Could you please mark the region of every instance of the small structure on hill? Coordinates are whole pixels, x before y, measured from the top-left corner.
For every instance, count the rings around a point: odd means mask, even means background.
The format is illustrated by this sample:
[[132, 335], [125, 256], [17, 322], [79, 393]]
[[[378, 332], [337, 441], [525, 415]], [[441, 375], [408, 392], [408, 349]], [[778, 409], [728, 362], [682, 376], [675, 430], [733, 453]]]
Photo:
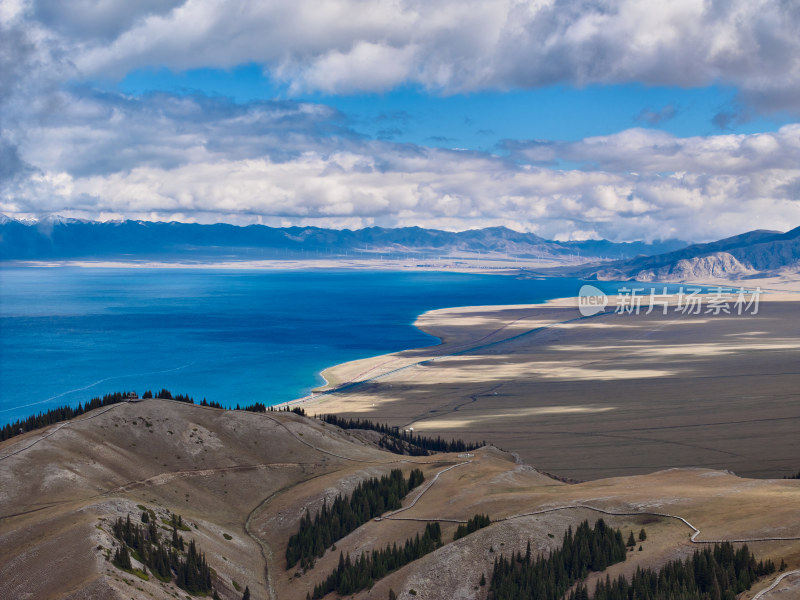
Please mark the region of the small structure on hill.
[[128, 402], [138, 402], [142, 400], [138, 397], [138, 394], [134, 391], [126, 393], [126, 398]]

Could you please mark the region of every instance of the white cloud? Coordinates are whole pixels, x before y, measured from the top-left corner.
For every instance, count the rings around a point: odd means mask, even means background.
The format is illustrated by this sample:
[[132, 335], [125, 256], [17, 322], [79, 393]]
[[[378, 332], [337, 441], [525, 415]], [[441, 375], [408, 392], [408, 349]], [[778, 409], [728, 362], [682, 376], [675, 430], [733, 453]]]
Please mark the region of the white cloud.
[[80, 94], [59, 92], [52, 94], [48, 107], [29, 113], [25, 128], [25, 140], [21, 143], [26, 160], [46, 171], [61, 170], [80, 176], [121, 171], [144, 166], [170, 168], [186, 163], [267, 156], [277, 160], [297, 155], [310, 147], [336, 149], [347, 147], [355, 136], [341, 125], [341, 116], [335, 110], [322, 105], [279, 101], [256, 102], [240, 106], [225, 99], [155, 94], [139, 97], [90, 92]]
[[[293, 89], [311, 88], [331, 93], [343, 91], [358, 90], [370, 92], [386, 90], [410, 78], [411, 73], [417, 60], [415, 46], [396, 48], [382, 44], [361, 41], [345, 52], [333, 50], [315, 60], [304, 72], [301, 80], [293, 82]], [[284, 72], [289, 70], [284, 66]]]
[[166, 14], [185, 0], [136, 0], [135, 2], [115, 0], [37, 0], [30, 9], [35, 18], [47, 26], [68, 36], [99, 39], [108, 41], [134, 26], [141, 20], [152, 14]]
[[678, 138], [662, 131], [647, 129], [630, 129], [612, 135], [587, 138], [574, 142], [508, 142], [508, 149], [518, 156], [534, 162], [543, 163], [559, 159], [586, 164], [613, 171], [670, 172], [698, 172], [710, 174], [755, 174], [766, 169], [792, 169], [800, 165], [800, 124], [789, 124], [775, 132]]
[[[467, 90], [633, 81], [691, 86], [723, 81], [740, 87], [743, 97], [766, 109], [800, 108], [800, 8], [789, 2], [683, 0], [658, 4], [619, 0], [599, 2], [441, 0], [437, 2], [340, 0], [246, 3], [189, 0], [179, 5], [101, 1], [95, 15], [85, 15], [85, 0], [46, 2], [0, 3], [0, 211], [19, 216], [52, 211], [90, 217], [176, 218], [181, 220], [315, 224], [323, 226], [418, 225], [456, 229], [502, 224], [548, 236], [606, 237], [621, 240], [661, 237], [707, 240], [755, 228], [787, 229], [800, 223], [800, 125], [788, 125], [773, 133], [680, 138], [644, 128], [570, 142], [509, 142], [507, 158], [474, 152], [458, 152], [367, 140], [351, 131], [335, 109], [312, 103], [266, 102], [237, 105], [223, 99], [159, 94], [133, 98], [62, 85], [87, 76], [121, 77], [136, 67], [231, 67], [255, 60], [295, 90], [378, 91], [411, 82], [445, 93]], [[669, 106], [640, 114], [647, 123], [670, 118]], [[582, 168], [558, 168], [562, 161]]]
[[460, 152], [364, 140], [339, 127], [335, 111], [312, 105], [282, 102], [239, 106], [226, 101], [165, 96], [145, 100], [101, 95], [64, 101], [69, 110], [29, 131], [23, 158], [40, 165], [40, 173], [8, 188], [0, 202], [1, 211], [19, 215], [54, 212], [90, 217], [106, 215], [243, 223], [310, 224], [345, 227], [376, 224], [386, 226], [419, 225], [457, 229], [503, 224], [549, 237], [604, 237], [620, 240], [660, 237], [708, 240], [755, 228], [789, 229], [800, 222], [800, 125], [785, 126], [776, 133], [685, 138], [639, 129], [571, 143], [533, 144], [534, 159], [547, 152], [558, 158], [592, 165], [584, 170], [536, 166], [527, 160], [528, 145], [516, 144], [511, 159], [475, 152]]
[[[532, 88], [561, 82], [579, 86], [594, 83], [642, 82], [651, 85], [703, 86], [723, 82], [740, 88], [743, 98], [767, 110], [800, 109], [800, 4], [770, 0], [684, 0], [657, 3], [628, 0], [581, 2], [574, 0], [499, 0], [491, 3], [478, 0], [333, 0], [322, 3], [311, 0], [233, 4], [219, 0], [188, 0], [179, 6], [145, 3], [132, 10], [131, 3], [106, 1], [95, 19], [71, 17], [59, 30], [77, 67], [87, 76], [123, 77], [131, 68], [164, 66], [177, 70], [211, 66], [225, 68], [256, 61], [295, 89], [331, 91], [376, 91], [411, 82], [445, 93], [485, 89]], [[40, 2], [34, 12], [55, 28], [55, 20], [46, 15], [86, 14], [85, 1]]]

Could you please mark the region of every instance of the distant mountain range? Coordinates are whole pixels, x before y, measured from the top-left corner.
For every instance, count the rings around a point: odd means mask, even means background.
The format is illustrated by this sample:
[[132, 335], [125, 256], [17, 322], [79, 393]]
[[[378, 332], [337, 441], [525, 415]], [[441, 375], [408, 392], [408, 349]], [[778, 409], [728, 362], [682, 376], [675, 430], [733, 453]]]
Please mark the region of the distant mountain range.
[[5, 260], [53, 260], [66, 259], [169, 260], [186, 261], [320, 258], [398, 256], [428, 257], [464, 253], [501, 255], [520, 258], [579, 259], [583, 262], [626, 259], [641, 255], [654, 255], [686, 247], [688, 243], [679, 240], [621, 243], [599, 240], [566, 242], [550, 241], [530, 233], [520, 233], [503, 227], [451, 232], [414, 227], [398, 228], [373, 227], [356, 230], [337, 230], [308, 227], [275, 228], [261, 225], [239, 226], [224, 224], [204, 225], [173, 222], [123, 221], [98, 222], [52, 217], [33, 222], [14, 220], [0, 214], [0, 259]]
[[757, 230], [710, 243], [693, 245], [674, 251], [654, 256], [640, 257], [579, 269], [575, 274], [584, 277], [605, 280], [672, 281], [695, 281], [716, 278], [743, 278], [768, 275], [777, 275], [800, 272], [800, 227], [785, 232]]

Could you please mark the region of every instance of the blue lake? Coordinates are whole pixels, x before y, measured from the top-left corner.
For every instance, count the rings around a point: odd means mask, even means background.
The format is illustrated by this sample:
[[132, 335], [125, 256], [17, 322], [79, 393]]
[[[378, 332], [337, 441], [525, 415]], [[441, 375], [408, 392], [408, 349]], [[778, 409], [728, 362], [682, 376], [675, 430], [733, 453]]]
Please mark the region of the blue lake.
[[[337, 271], [263, 271], [136, 269], [56, 268], [5, 268], [0, 270], [0, 425], [58, 405], [82, 403], [94, 396], [120, 390], [168, 389], [228, 405], [258, 401], [270, 405], [300, 397], [321, 383], [320, 370], [341, 362], [404, 349], [435, 344], [437, 340], [412, 326], [417, 315], [430, 309], [455, 306], [530, 303], [577, 294], [582, 282], [574, 279], [519, 279], [507, 276], [430, 272]], [[597, 287], [613, 291], [618, 284], [604, 282]]]

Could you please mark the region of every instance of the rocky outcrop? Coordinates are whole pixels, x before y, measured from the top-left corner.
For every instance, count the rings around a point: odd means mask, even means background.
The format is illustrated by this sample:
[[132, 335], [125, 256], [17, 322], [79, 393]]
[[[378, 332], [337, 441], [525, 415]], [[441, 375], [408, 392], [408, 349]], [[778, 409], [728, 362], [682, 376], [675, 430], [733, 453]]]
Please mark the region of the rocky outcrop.
[[755, 231], [707, 244], [693, 245], [678, 251], [650, 257], [640, 257], [583, 270], [579, 275], [592, 279], [609, 280], [662, 281], [668, 282], [693, 281], [722, 278], [740, 279], [750, 277], [800, 272], [800, 227], [785, 233], [762, 231]]

